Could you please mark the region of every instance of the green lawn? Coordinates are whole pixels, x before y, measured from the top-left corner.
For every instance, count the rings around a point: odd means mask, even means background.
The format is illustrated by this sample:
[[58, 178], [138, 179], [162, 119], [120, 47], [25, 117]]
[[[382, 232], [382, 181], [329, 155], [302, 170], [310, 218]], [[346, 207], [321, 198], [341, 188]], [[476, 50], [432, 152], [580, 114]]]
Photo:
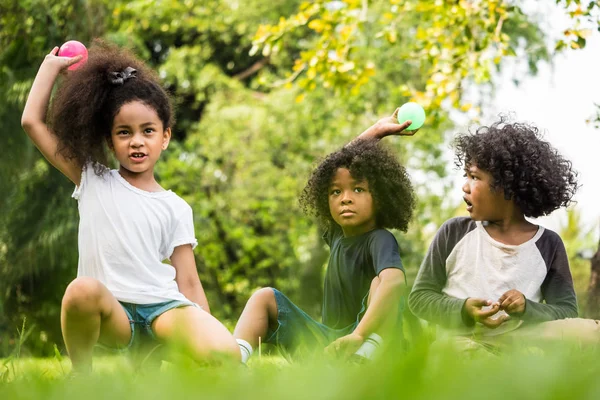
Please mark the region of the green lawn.
[[0, 386], [0, 399], [170, 399], [189, 398], [208, 399], [217, 398], [254, 399], [390, 399], [519, 399], [600, 399], [600, 353], [598, 349], [563, 344], [544, 347], [529, 347], [516, 350], [510, 354], [494, 355], [487, 353], [458, 353], [449, 349], [439, 349], [434, 352], [424, 345], [403, 355], [391, 352], [371, 363], [359, 365], [336, 360], [320, 358], [290, 362], [279, 356], [254, 357], [248, 367], [233, 365], [214, 367], [199, 367], [184, 360], [142, 365], [135, 368], [125, 356], [99, 357], [95, 359], [95, 373], [89, 376], [69, 377], [70, 364], [68, 360], [27, 358], [1, 361], [3, 382]]

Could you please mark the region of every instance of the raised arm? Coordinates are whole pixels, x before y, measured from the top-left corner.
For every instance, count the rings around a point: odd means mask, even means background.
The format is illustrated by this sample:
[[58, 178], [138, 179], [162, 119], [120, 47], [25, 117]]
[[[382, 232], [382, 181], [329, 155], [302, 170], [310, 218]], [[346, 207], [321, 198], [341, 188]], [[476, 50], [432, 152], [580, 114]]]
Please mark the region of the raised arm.
[[49, 162], [60, 171], [76, 185], [80, 184], [82, 166], [77, 164], [72, 160], [68, 160], [58, 153], [58, 139], [51, 131], [46, 123], [46, 115], [53, 86], [60, 71], [79, 61], [81, 56], [71, 58], [56, 56], [59, 47], [55, 47], [44, 59], [37, 74], [28, 97], [23, 113], [21, 121], [22, 126], [35, 145]]
[[393, 135], [406, 136], [412, 136], [419, 130], [407, 131], [405, 130], [413, 122], [409, 120], [399, 124], [397, 120], [398, 108], [392, 115], [381, 119], [361, 133], [355, 140], [360, 139], [374, 139], [379, 140], [387, 136]]

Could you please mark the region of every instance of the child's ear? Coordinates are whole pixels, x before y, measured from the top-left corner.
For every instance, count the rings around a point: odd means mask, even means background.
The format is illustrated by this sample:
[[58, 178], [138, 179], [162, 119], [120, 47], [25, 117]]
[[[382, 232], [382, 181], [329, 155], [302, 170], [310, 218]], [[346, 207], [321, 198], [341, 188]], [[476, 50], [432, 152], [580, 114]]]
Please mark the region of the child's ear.
[[166, 150], [168, 147], [172, 134], [171, 128], [170, 127], [166, 129], [165, 129], [163, 133], [163, 139], [162, 150]]
[[112, 141], [112, 137], [110, 136], [106, 138], [106, 144], [109, 149], [113, 152], [114, 152], [114, 146]]

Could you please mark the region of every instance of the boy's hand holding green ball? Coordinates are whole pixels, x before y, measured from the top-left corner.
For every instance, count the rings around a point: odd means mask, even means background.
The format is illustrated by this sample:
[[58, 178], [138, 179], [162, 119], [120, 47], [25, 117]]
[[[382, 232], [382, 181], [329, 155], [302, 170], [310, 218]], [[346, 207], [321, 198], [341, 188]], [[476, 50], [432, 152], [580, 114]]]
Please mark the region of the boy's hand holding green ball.
[[425, 119], [425, 113], [422, 107], [416, 103], [409, 102], [394, 111], [393, 115], [383, 118], [359, 135], [358, 139], [374, 139], [379, 140], [387, 136], [394, 135], [410, 136], [414, 135], [423, 124]]
[[405, 129], [408, 131], [415, 131], [420, 128], [423, 124], [425, 120], [426, 116], [424, 109], [418, 104], [413, 102], [408, 102], [401, 106], [395, 113], [398, 123], [402, 123], [409, 120], [413, 122]]

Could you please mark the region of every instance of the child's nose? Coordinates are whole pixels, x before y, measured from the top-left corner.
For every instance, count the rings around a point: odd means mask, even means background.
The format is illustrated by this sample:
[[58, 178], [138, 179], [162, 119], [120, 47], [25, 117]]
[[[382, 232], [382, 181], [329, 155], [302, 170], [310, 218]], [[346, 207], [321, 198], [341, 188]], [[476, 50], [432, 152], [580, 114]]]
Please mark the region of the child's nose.
[[352, 202], [352, 198], [348, 193], [344, 193], [342, 199], [342, 204], [351, 204]]
[[130, 143], [132, 147], [138, 147], [142, 145], [143, 143], [143, 135], [135, 134], [134, 134]]
[[465, 182], [462, 187], [463, 192], [468, 193], [470, 193], [470, 187], [467, 180], [466, 182], [465, 180]]

